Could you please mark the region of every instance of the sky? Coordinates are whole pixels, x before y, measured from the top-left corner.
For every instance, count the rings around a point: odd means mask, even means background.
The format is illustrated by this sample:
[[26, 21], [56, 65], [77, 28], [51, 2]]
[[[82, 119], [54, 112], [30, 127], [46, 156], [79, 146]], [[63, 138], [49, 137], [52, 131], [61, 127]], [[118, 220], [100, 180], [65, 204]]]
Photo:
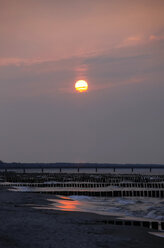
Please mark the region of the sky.
[[[59, 0], [0, 0], [0, 160], [8, 162], [80, 162], [115, 163], [164, 163], [164, 47], [164, 0]], [[88, 81], [88, 92], [78, 94], [74, 89], [75, 82], [80, 79]]]

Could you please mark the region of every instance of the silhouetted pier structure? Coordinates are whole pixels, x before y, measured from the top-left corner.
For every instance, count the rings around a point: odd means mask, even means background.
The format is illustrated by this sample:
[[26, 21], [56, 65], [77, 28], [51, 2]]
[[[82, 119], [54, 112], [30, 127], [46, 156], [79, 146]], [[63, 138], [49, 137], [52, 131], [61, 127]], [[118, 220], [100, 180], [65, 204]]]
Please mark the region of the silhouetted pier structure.
[[56, 169], [56, 172], [61, 173], [65, 172], [66, 169], [68, 174], [72, 170], [74, 170], [74, 173], [83, 173], [85, 169], [86, 170], [90, 170], [89, 174], [90, 173], [101, 173], [101, 170], [110, 170], [112, 174], [113, 173], [116, 173], [121, 170], [123, 171], [128, 169], [128, 173], [137, 173], [137, 170], [145, 170], [150, 173], [152, 173], [156, 170], [159, 169], [164, 170], [164, 165], [160, 164], [117, 164], [97, 163], [5, 163], [1, 162], [0, 165], [0, 171], [6, 172], [13, 171], [18, 171], [24, 173], [31, 173], [33, 169], [34, 171], [35, 169], [35, 173], [47, 173], [47, 170], [51, 171], [51, 173], [54, 173]]

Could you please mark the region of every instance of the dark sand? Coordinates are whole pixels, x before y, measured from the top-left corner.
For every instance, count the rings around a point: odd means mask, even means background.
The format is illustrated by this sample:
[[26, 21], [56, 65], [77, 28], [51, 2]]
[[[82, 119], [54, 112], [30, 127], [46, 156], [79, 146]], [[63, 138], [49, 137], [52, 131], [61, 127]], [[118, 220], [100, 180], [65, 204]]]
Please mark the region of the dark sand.
[[[30, 204], [41, 205], [48, 205], [47, 195], [30, 193], [10, 192], [0, 188], [0, 248], [12, 248], [16, 247], [21, 248], [93, 248], [124, 248], [122, 247], [131, 248], [164, 248], [164, 239], [159, 237], [154, 236], [148, 233], [151, 230], [144, 228], [138, 227], [116, 226], [95, 223], [99, 220], [109, 219], [111, 217], [107, 216], [107, 217], [94, 214], [77, 212], [65, 212], [32, 208]], [[51, 198], [55, 198], [55, 196], [51, 196]]]

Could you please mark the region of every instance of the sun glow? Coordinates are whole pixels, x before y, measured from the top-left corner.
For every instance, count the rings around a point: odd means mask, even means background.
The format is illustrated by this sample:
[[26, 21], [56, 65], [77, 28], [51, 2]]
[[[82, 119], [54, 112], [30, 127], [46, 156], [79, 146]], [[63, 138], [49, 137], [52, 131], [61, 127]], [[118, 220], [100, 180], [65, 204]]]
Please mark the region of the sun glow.
[[81, 92], [86, 92], [88, 89], [88, 83], [84, 80], [79, 80], [75, 83], [75, 87], [76, 91]]

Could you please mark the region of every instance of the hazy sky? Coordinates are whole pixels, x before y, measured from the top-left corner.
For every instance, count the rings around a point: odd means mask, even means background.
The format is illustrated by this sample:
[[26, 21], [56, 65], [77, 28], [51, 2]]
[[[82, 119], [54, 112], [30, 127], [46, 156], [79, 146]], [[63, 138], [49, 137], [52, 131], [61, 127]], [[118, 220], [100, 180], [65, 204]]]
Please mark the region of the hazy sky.
[[[100, 162], [123, 163], [164, 163], [164, 13], [164, 0], [39, 0], [0, 0], [0, 160], [6, 161], [29, 162]], [[74, 84], [78, 78], [88, 80], [89, 88], [88, 93], [75, 93]]]

